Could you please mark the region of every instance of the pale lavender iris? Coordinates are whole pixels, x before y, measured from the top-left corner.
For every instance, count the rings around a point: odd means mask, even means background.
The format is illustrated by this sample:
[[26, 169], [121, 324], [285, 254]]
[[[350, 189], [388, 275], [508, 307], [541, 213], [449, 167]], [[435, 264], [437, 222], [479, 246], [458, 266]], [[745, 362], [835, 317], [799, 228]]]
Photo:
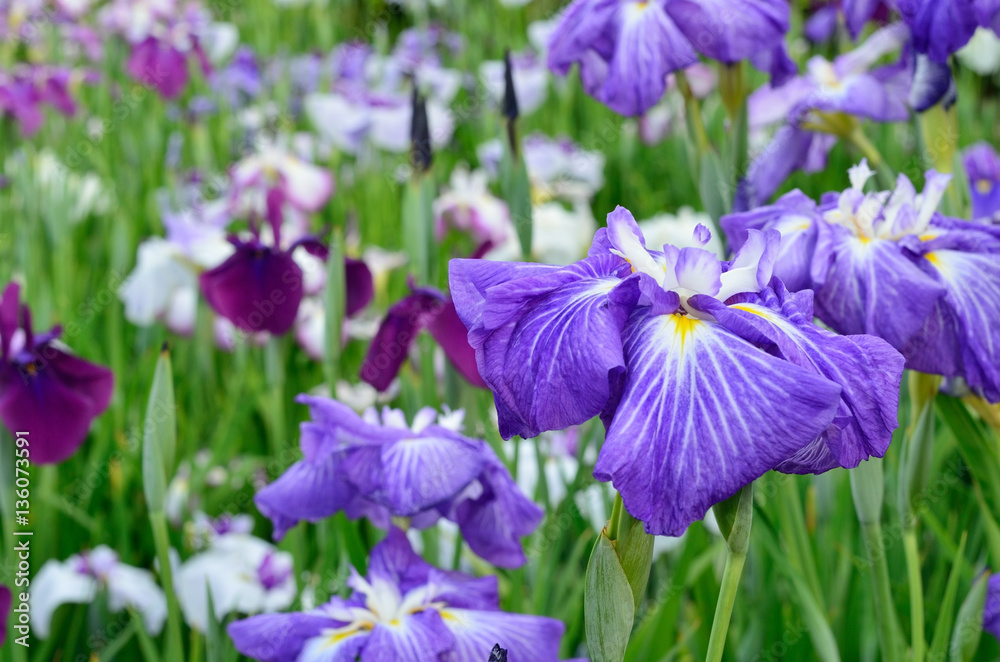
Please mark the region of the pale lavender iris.
[[759, 68], [769, 72], [778, 85], [795, 70], [785, 50], [783, 38], [789, 27], [789, 6], [784, 0], [749, 0], [733, 5], [725, 0], [575, 0], [564, 12], [548, 43], [548, 66], [559, 75], [566, 75], [573, 64], [578, 64], [584, 87], [589, 94], [622, 115], [640, 115], [656, 104], [665, 92], [667, 73], [695, 64], [699, 54], [729, 64], [749, 59]]
[[886, 0], [832, 0], [817, 9], [806, 22], [804, 29], [806, 36], [812, 41], [817, 42], [826, 41], [832, 37], [836, 29], [840, 15], [843, 15], [844, 22], [852, 39], [857, 39], [869, 21], [875, 20], [883, 23], [888, 20], [892, 7], [890, 2]]
[[941, 216], [936, 210], [951, 177], [929, 171], [923, 192], [919, 196], [908, 178], [900, 174], [895, 190], [864, 194], [863, 187], [872, 173], [865, 162], [850, 170], [851, 189], [824, 197], [823, 204], [816, 205], [796, 190], [771, 206], [721, 219], [731, 244], [737, 247], [759, 229], [777, 229], [781, 234], [781, 246], [775, 268], [798, 286], [815, 291], [816, 317], [843, 334], [870, 334], [883, 338], [905, 355], [908, 369], [964, 379], [973, 391], [993, 402], [1000, 401], [1000, 313], [1000, 227]]
[[1000, 158], [992, 146], [984, 142], [980, 142], [966, 149], [963, 154], [963, 160], [969, 185], [969, 189], [972, 205], [972, 218], [978, 220], [984, 220], [996, 223], [1000, 221]]
[[810, 131], [823, 122], [820, 114], [838, 113], [879, 122], [907, 121], [909, 117], [907, 98], [911, 83], [911, 72], [905, 63], [875, 66], [883, 57], [900, 50], [907, 38], [907, 31], [902, 25], [893, 25], [879, 30], [855, 50], [839, 56], [831, 62], [818, 55], [809, 60], [805, 74], [794, 78], [781, 87], [763, 86], [750, 95], [747, 106], [752, 130], [783, 123], [771, 141], [754, 159], [741, 186], [737, 208], [749, 208], [766, 201], [793, 172], [800, 169], [806, 172], [818, 172], [825, 168], [828, 154], [836, 142], [834, 134]]
[[113, 375], [107, 368], [93, 364], [67, 352], [57, 342], [62, 328], [56, 327], [44, 334], [34, 335], [29, 309], [19, 304], [19, 285], [12, 283], [6, 287], [0, 300], [0, 418], [11, 433], [22, 432], [29, 433], [30, 461], [40, 464], [60, 463], [73, 455], [86, 438], [92, 421], [108, 407], [113, 391]]
[[381, 527], [388, 528], [393, 517], [409, 518], [413, 528], [429, 527], [442, 517], [457, 523], [471, 550], [497, 566], [518, 567], [526, 561], [518, 539], [533, 532], [543, 512], [519, 491], [510, 475], [485, 442], [460, 435], [461, 412], [440, 416], [430, 408], [420, 409], [409, 426], [402, 411], [385, 409], [381, 414], [370, 408], [362, 418], [338, 401], [302, 395], [296, 401], [310, 406], [311, 420], [302, 424], [301, 446], [305, 457], [255, 496], [258, 507], [273, 522], [275, 537], [280, 538], [301, 519], [315, 522], [343, 510], [351, 518], [366, 516]]
[[486, 661], [497, 643], [509, 651], [510, 659], [522, 662], [553, 662], [558, 660], [559, 643], [565, 628], [559, 620], [538, 616], [500, 612], [496, 577], [475, 578], [459, 572], [443, 571], [426, 563], [414, 553], [404, 533], [395, 528], [372, 550], [366, 577], [353, 570], [348, 583], [352, 590], [349, 598], [334, 597], [327, 603], [307, 612], [261, 615], [230, 624], [228, 632], [239, 652], [260, 662], [327, 662], [359, 659], [383, 662], [408, 662], [420, 660]]
[[[715, 504], [773, 468], [791, 472], [821, 472], [837, 466], [850, 467], [886, 451], [895, 426], [903, 358], [883, 341], [868, 337], [839, 337], [813, 325], [810, 295], [788, 293], [771, 271], [780, 245], [778, 232], [753, 232], [732, 261], [722, 262], [711, 252], [699, 247], [646, 249], [642, 233], [629, 212], [620, 207], [608, 216], [608, 229], [599, 229], [588, 257], [567, 267], [452, 259], [450, 270], [452, 295], [475, 351], [480, 373], [494, 392], [501, 434], [529, 436], [578, 424], [600, 414], [608, 431], [594, 471], [598, 480], [613, 481], [630, 513], [643, 521], [649, 533], [677, 536]], [[703, 226], [694, 234], [701, 244], [709, 237]]]

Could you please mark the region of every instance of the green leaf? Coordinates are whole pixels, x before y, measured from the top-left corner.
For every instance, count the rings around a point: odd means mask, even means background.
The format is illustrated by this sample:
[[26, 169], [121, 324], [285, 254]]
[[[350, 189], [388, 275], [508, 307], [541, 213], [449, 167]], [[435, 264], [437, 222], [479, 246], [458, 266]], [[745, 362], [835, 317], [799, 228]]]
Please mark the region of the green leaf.
[[508, 205], [510, 216], [515, 226], [524, 258], [529, 259], [531, 254], [533, 225], [532, 216], [531, 188], [526, 165], [524, 160], [512, 156], [509, 145], [505, 147], [500, 169], [502, 195]]
[[911, 520], [916, 511], [930, 476], [935, 436], [935, 413], [932, 399], [924, 405], [910, 436], [905, 441], [901, 455], [898, 491], [898, 510], [904, 517], [904, 524], [908, 524], [907, 519]]
[[967, 532], [963, 532], [953, 566], [947, 583], [933, 637], [927, 656], [927, 660], [945, 660], [949, 635], [951, 631], [954, 619], [954, 610], [959, 582], [961, 578], [964, 561], [964, 553], [967, 540]]
[[[416, 175], [405, 185], [402, 206], [402, 219], [404, 246], [410, 260], [411, 270], [421, 284], [430, 283], [430, 236], [433, 219], [431, 200], [427, 199], [428, 183], [431, 179], [429, 175]], [[428, 194], [433, 198], [433, 193]]]
[[607, 536], [602, 532], [597, 541], [588, 564], [584, 605], [586, 635], [591, 662], [622, 662], [634, 621], [634, 597], [625, 572], [616, 551]]
[[732, 189], [730, 180], [719, 156], [713, 151], [702, 153], [699, 184], [699, 190], [705, 210], [717, 224], [721, 216], [729, 212], [731, 208], [731, 197]]
[[645, 532], [642, 523], [634, 518], [622, 507], [619, 528], [619, 538], [614, 544], [633, 596], [635, 612], [638, 611], [646, 592], [652, 561], [653, 546], [655, 537]]
[[743, 488], [733, 496], [713, 506], [713, 510], [721, 532], [726, 540], [731, 552], [735, 554], [745, 554], [749, 544], [749, 536], [752, 522], [753, 506], [753, 484], [751, 483]]
[[224, 641], [225, 642], [224, 632], [217, 618], [215, 611], [213, 598], [209, 583], [206, 580], [207, 610], [207, 620], [205, 636], [206, 638], [206, 662], [223, 662]]
[[147, 406], [144, 428], [142, 466], [144, 492], [149, 512], [162, 512], [167, 479], [172, 475], [176, 448], [176, 412], [169, 350], [165, 344], [156, 366]]
[[941, 420], [946, 423], [954, 435], [960, 452], [970, 471], [982, 488], [984, 497], [991, 512], [1000, 512], [1000, 466], [994, 446], [980, 423], [973, 419], [965, 404], [958, 399], [942, 396], [935, 399], [941, 416]]
[[881, 458], [874, 458], [861, 462], [858, 467], [850, 470], [852, 492], [858, 517], [862, 524], [872, 524], [881, 522], [881, 514], [884, 498], [884, 486], [885, 482]]
[[346, 297], [346, 281], [342, 233], [337, 230], [331, 240], [327, 262], [327, 276], [325, 290], [325, 355], [324, 365], [331, 398], [336, 396], [336, 383], [340, 376], [339, 369], [342, 336], [341, 329], [345, 313]]
[[983, 614], [986, 598], [987, 586], [989, 575], [984, 572], [974, 583], [969, 593], [959, 609], [957, 621], [954, 628], [950, 652], [950, 661], [955, 662], [970, 662], [974, 657], [981, 641]]

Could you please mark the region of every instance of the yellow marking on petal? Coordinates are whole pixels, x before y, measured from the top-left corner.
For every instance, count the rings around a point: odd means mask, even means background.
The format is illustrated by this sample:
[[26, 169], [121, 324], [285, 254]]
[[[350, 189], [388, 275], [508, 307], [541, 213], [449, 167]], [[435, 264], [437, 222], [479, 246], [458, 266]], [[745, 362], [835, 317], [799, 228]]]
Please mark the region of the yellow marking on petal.
[[759, 316], [766, 319], [769, 317], [767, 313], [755, 306], [752, 306], [748, 304], [741, 304], [737, 303], [729, 306], [731, 308], [733, 308]]
[[439, 613], [442, 618], [446, 620], [458, 621], [458, 618], [453, 614], [444, 610], [439, 611]]
[[993, 186], [993, 182], [987, 179], [981, 179], [975, 182], [975, 187], [978, 193], [985, 195], [991, 193]]
[[695, 328], [703, 323], [699, 320], [689, 315], [682, 315], [674, 313], [670, 317], [674, 325], [674, 332], [679, 338], [682, 350], [688, 337], [694, 333]]
[[934, 233], [926, 233], [918, 236], [919, 240], [925, 242], [930, 241], [936, 238], [938, 236]]
[[924, 257], [932, 264], [936, 267], [940, 269], [942, 266], [939, 256], [933, 251], [925, 254]]

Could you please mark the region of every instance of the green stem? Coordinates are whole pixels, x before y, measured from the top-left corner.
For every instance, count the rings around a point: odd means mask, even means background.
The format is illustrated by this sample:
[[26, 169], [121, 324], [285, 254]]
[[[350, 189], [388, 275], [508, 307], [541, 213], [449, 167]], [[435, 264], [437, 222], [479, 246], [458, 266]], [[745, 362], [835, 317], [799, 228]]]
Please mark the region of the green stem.
[[619, 531], [619, 522], [623, 508], [623, 501], [620, 493], [616, 493], [615, 498], [610, 519], [608, 525], [608, 531], [607, 533], [609, 540], [613, 541], [617, 540]]
[[742, 572], [746, 558], [746, 550], [741, 553], [728, 552], [723, 576], [721, 589], [715, 612], [706, 658], [707, 662], [720, 662], [723, 657], [727, 635]]
[[879, 639], [884, 662], [901, 662], [898, 645], [899, 636], [898, 625], [895, 618], [887, 562], [882, 545], [882, 532], [880, 523], [876, 521], [862, 524], [863, 536], [870, 564], [874, 593], [874, 603], [878, 625]]
[[916, 531], [915, 527], [909, 527], [904, 532], [903, 540], [907, 566], [910, 595], [911, 616], [912, 662], [923, 662], [926, 647], [924, 617], [923, 590], [919, 554]]
[[172, 571], [169, 555], [169, 541], [166, 518], [162, 511], [150, 512], [150, 518], [159, 567], [160, 578], [167, 600], [168, 611], [167, 628], [167, 653], [166, 658], [170, 660], [178, 660], [183, 659], [183, 647], [181, 629], [181, 620], [179, 606], [173, 584]]
[[688, 123], [693, 134], [698, 151], [699, 156], [703, 155], [710, 150], [710, 143], [701, 112], [698, 100], [694, 95], [683, 71], [678, 70], [674, 73], [678, 88], [684, 97]]
[[879, 184], [884, 190], [894, 190], [896, 183], [896, 176], [879, 151], [863, 131], [859, 123], [850, 133], [847, 138], [861, 153], [869, 162], [871, 166], [875, 169]]
[[779, 480], [781, 492], [779, 510], [783, 531], [788, 531], [787, 542], [792, 563], [798, 567], [818, 604], [823, 605], [823, 594], [806, 524], [800, 496], [794, 476], [780, 476]]

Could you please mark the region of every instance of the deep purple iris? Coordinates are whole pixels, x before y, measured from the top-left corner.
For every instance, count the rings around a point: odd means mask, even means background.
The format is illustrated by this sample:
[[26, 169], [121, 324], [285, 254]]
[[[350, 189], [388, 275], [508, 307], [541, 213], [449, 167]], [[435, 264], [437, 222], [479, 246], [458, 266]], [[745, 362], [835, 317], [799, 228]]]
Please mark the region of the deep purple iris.
[[0, 646], [5, 643], [7, 636], [7, 625], [8, 615], [10, 611], [12, 600], [12, 595], [10, 589], [4, 585], [0, 585]]
[[990, 634], [1000, 640], [1000, 574], [993, 574], [988, 580], [987, 589], [987, 593], [983, 616], [983, 629]]
[[107, 408], [113, 392], [113, 376], [111, 371], [63, 351], [55, 342], [62, 331], [58, 326], [39, 336], [33, 334], [29, 308], [19, 305], [19, 285], [10, 282], [0, 300], [0, 417], [11, 432], [28, 432], [30, 459], [37, 464], [59, 463], [70, 457], [85, 440], [92, 420]]
[[900, 174], [894, 191], [863, 193], [863, 186], [872, 173], [865, 162], [850, 171], [852, 187], [839, 194], [828, 194], [819, 205], [796, 190], [782, 197], [773, 205], [721, 218], [731, 245], [740, 247], [750, 232], [771, 228], [782, 235], [774, 271], [791, 286], [815, 291], [816, 317], [842, 334], [869, 334], [883, 338], [904, 355], [909, 369], [951, 377], [964, 378], [972, 390], [992, 402], [1000, 401], [1000, 247], [1000, 227], [941, 216], [936, 210], [951, 177], [929, 171], [923, 192], [919, 196], [908, 178]]
[[[280, 189], [271, 189], [267, 196], [268, 215], [274, 241], [264, 243], [258, 230], [254, 228], [252, 238], [245, 240], [235, 236], [228, 238], [236, 250], [224, 263], [200, 275], [201, 288], [210, 306], [244, 332], [253, 333], [265, 331], [275, 334], [286, 333], [294, 324], [304, 293], [304, 272], [292, 255], [299, 248], [323, 259], [328, 258], [328, 250], [319, 240], [312, 236], [301, 237], [285, 249], [281, 248], [281, 206], [283, 199]], [[347, 300], [345, 313], [350, 316], [366, 306], [373, 296], [373, 285], [371, 273], [363, 262], [348, 258], [345, 262]]]
[[556, 662], [564, 625], [558, 620], [540, 616], [500, 612], [496, 576], [474, 578], [459, 572], [448, 572], [429, 565], [413, 552], [405, 534], [396, 527], [372, 550], [366, 577], [353, 570], [348, 583], [353, 592], [349, 598], [336, 597], [311, 611], [286, 614], [263, 614], [232, 623], [227, 630], [239, 652], [261, 662], [330, 662], [360, 659], [384, 662], [410, 662], [422, 660], [486, 661], [497, 643], [508, 650], [511, 660], [522, 662]]
[[[608, 228], [599, 230], [587, 258], [568, 267], [453, 259], [450, 264], [451, 290], [459, 316], [467, 326], [481, 375], [494, 393], [502, 437], [538, 435], [541, 431], [562, 429], [600, 415], [608, 431], [594, 471], [599, 480], [613, 482], [629, 512], [644, 522], [647, 533], [679, 535], [716, 503], [772, 469], [794, 473], [817, 473], [836, 467], [854, 467], [867, 458], [885, 454], [895, 426], [903, 358], [884, 341], [866, 336], [840, 337], [813, 325], [810, 293], [791, 293], [771, 274], [778, 251], [779, 233], [754, 231], [731, 262], [720, 262], [713, 253], [697, 247], [649, 249], [630, 212], [620, 207], [608, 215]], [[694, 235], [700, 244], [710, 235], [703, 226]]]

